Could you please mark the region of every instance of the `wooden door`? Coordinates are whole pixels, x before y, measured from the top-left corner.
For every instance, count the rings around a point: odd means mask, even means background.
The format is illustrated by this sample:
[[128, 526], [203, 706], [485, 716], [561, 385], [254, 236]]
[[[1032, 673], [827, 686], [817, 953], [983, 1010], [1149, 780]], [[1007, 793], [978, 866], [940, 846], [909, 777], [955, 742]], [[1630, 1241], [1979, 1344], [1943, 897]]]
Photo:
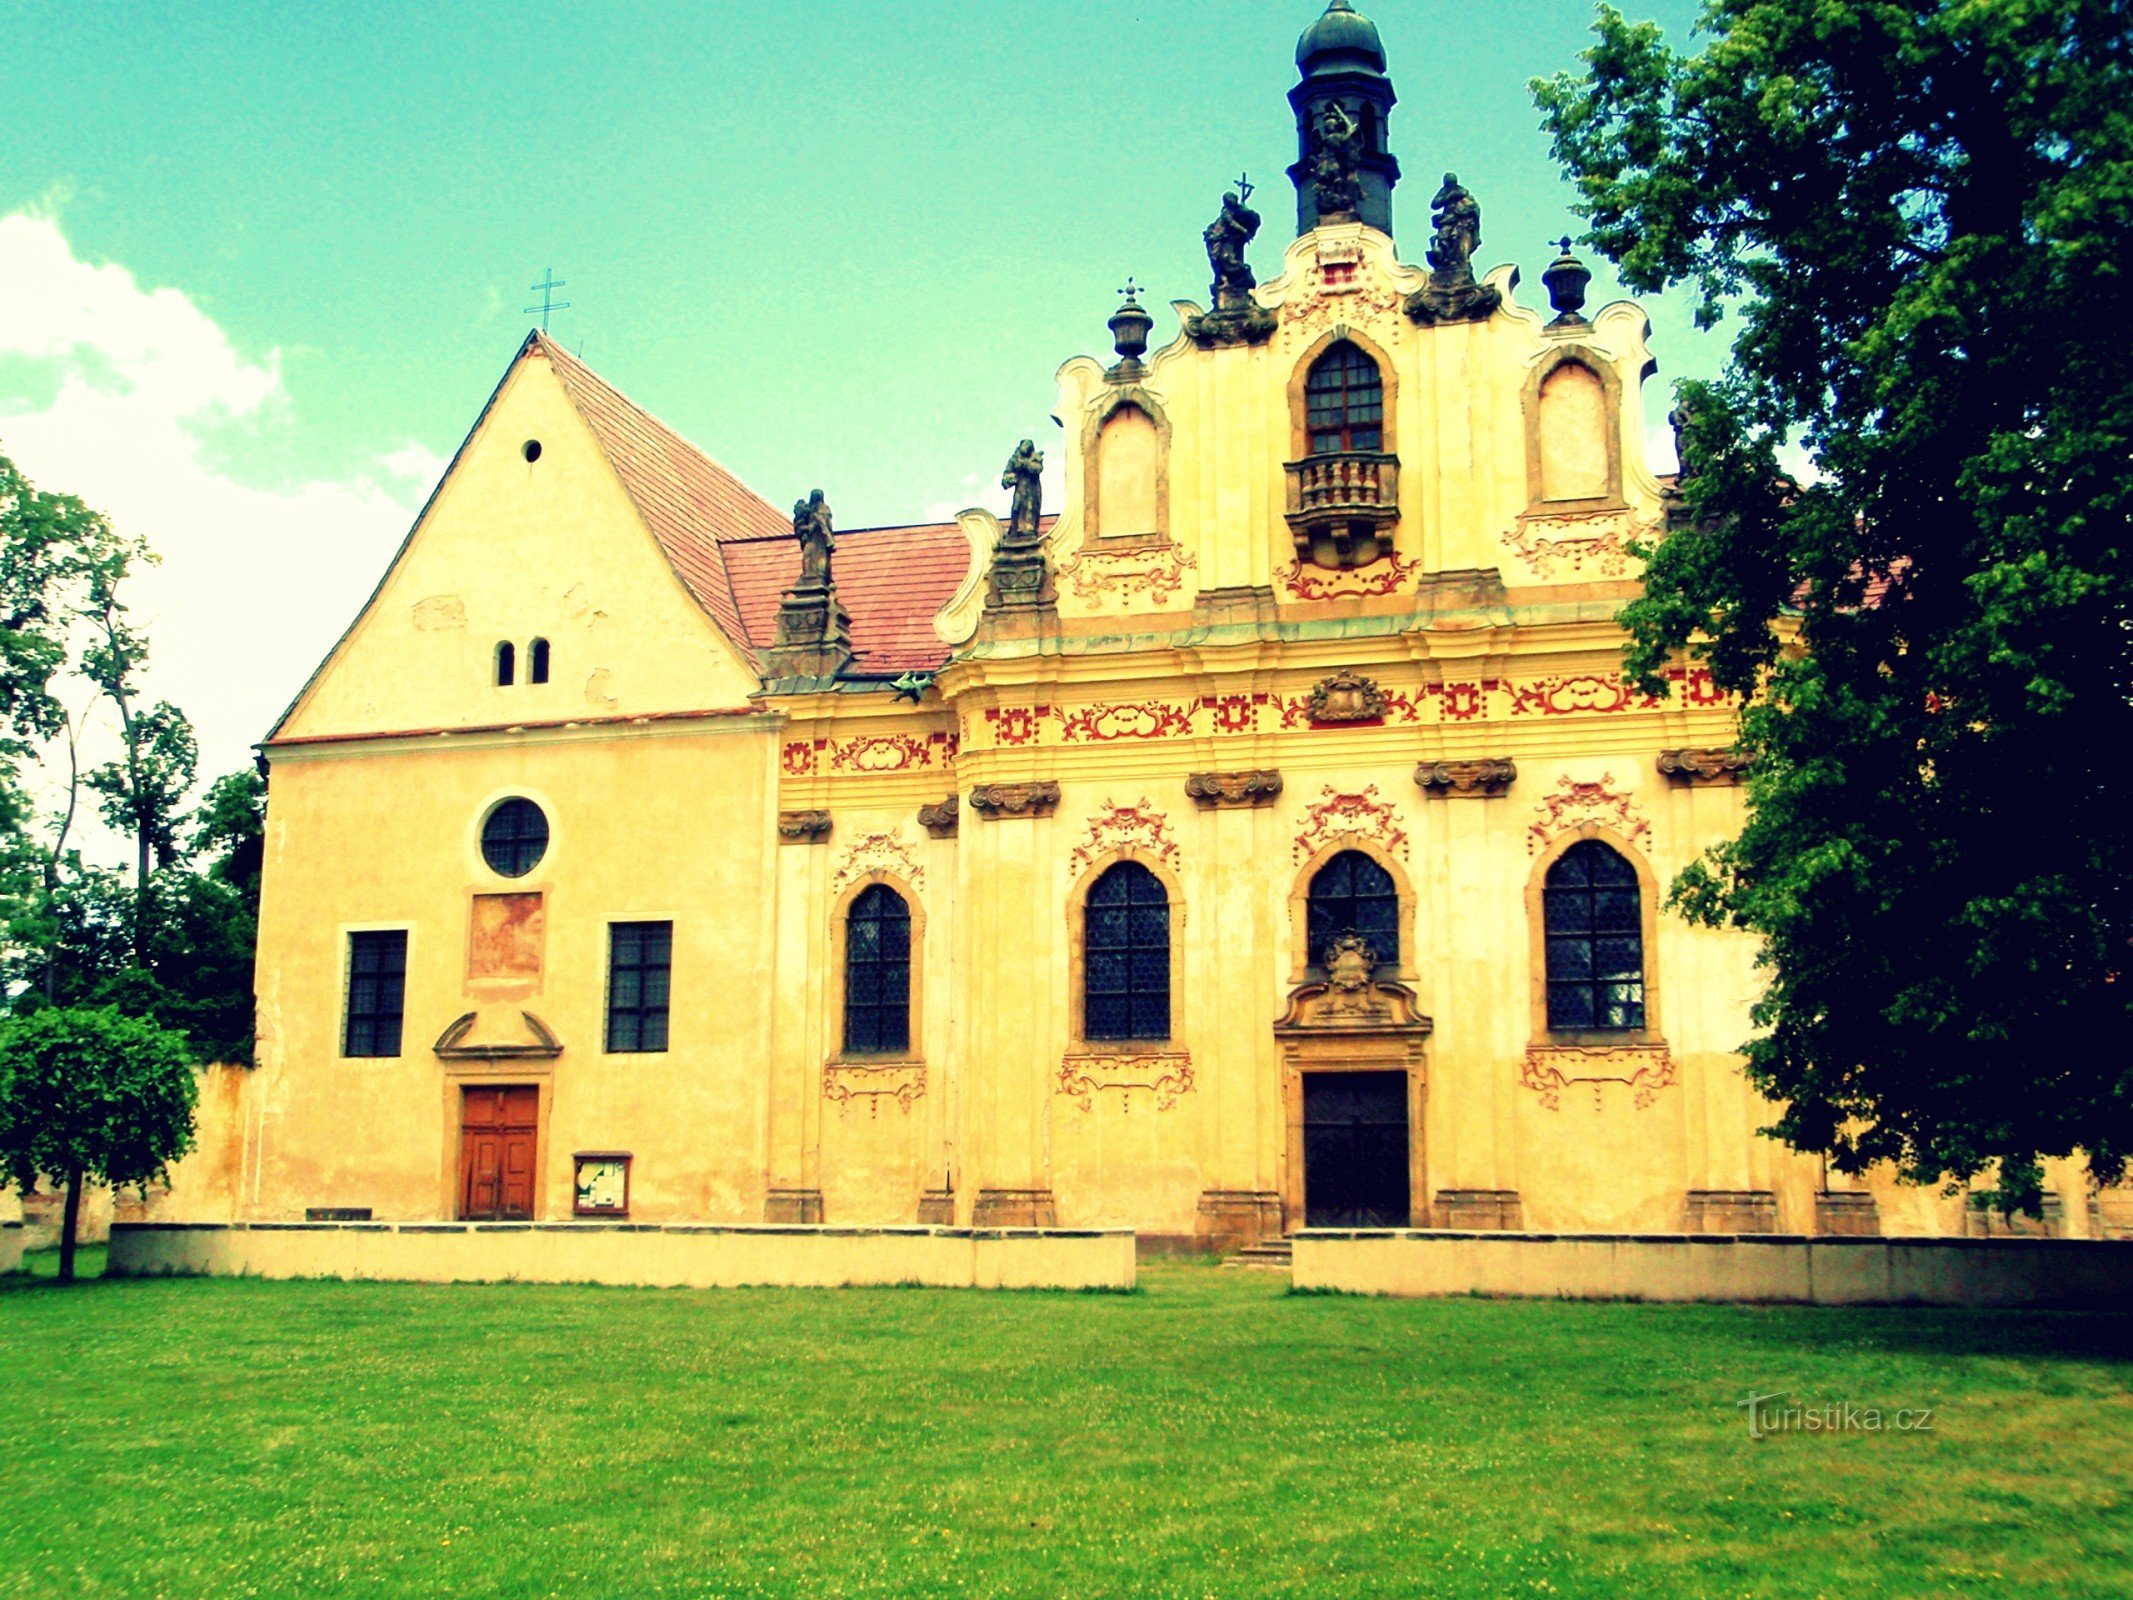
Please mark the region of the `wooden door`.
[[534, 1207], [539, 1088], [529, 1086], [469, 1087], [463, 1090], [462, 1137], [460, 1164], [460, 1218], [468, 1220], [531, 1220]]
[[1317, 1072], [1304, 1074], [1304, 1164], [1306, 1225], [1314, 1227], [1407, 1227], [1410, 1219], [1408, 1079], [1405, 1072]]

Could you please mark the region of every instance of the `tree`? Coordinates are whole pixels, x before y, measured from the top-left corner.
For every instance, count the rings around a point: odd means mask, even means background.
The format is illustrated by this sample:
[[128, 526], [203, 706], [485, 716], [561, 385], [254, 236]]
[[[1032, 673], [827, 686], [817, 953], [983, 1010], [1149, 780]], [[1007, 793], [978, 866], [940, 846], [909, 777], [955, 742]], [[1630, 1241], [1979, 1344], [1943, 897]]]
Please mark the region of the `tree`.
[[113, 1185], [143, 1184], [161, 1177], [168, 1163], [192, 1148], [196, 1084], [191, 1053], [185, 1036], [111, 1007], [49, 1007], [0, 1019], [0, 1168], [25, 1193], [40, 1172], [64, 1179], [66, 1190], [59, 1276], [73, 1279], [81, 1193], [85, 1180]]
[[[1954, 1181], [1996, 1171], [2001, 1203], [2035, 1205], [2042, 1157], [2084, 1151], [2097, 1181], [2116, 1182], [2132, 1147], [2133, 837], [2113, 778], [2133, 740], [2133, 344], [2123, 334], [2133, 216], [2133, 11], [2124, 0], [1705, 0], [1693, 55], [1602, 5], [1583, 72], [1534, 85], [1557, 155], [1577, 183], [1592, 242], [1636, 291], [1692, 285], [1705, 326], [1734, 311], [1742, 322], [1722, 381], [1682, 387], [1676, 417], [1684, 459], [1677, 530], [1649, 550], [1644, 596], [1625, 610], [1631, 670], [1649, 687], [1686, 651], [1742, 699], [1741, 744], [1753, 759], [1744, 832], [1677, 880], [1672, 902], [1694, 919], [1754, 932], [1768, 980], [1746, 1051], [1750, 1077], [1783, 1107], [1771, 1132], [1852, 1172], [1884, 1159], [1914, 1182]], [[1787, 446], [1812, 462], [1794, 483], [1778, 467]]]
[[122, 748], [120, 757], [88, 774], [85, 782], [102, 797], [102, 814], [110, 827], [132, 835], [136, 851], [134, 942], [137, 962], [149, 963], [150, 879], [155, 866], [169, 864], [177, 852], [178, 811], [196, 776], [197, 745], [189, 722], [178, 708], [166, 701], [143, 707], [139, 680], [148, 658], [148, 639], [131, 621], [120, 587], [139, 563], [155, 559], [142, 541], [119, 534], [101, 522], [75, 545], [74, 564], [84, 590], [77, 610], [93, 633], [79, 660], [79, 671], [111, 704], [119, 719]]

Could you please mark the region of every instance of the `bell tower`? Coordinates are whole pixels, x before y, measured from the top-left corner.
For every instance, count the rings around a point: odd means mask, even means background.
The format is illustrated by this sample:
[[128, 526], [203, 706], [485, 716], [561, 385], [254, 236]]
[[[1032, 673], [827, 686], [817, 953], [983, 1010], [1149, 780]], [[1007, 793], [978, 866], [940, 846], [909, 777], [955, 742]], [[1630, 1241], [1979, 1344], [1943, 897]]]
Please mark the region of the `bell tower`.
[[1287, 171], [1297, 190], [1299, 236], [1324, 222], [1358, 220], [1390, 236], [1392, 191], [1400, 169], [1388, 146], [1388, 116], [1396, 99], [1376, 26], [1345, 0], [1330, 0], [1325, 12], [1301, 35], [1295, 56], [1301, 79], [1288, 96], [1296, 117], [1299, 158]]

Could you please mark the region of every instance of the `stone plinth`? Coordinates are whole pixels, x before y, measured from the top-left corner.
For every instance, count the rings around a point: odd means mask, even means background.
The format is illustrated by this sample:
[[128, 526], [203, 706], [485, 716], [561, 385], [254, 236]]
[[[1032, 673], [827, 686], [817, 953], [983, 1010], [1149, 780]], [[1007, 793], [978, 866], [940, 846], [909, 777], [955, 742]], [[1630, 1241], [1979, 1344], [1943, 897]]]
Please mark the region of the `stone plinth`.
[[1768, 1191], [1724, 1191], [1692, 1190], [1687, 1193], [1687, 1232], [1694, 1234], [1771, 1234], [1777, 1231], [1776, 1195]]
[[1052, 1228], [1057, 1226], [1056, 1200], [1050, 1189], [980, 1189], [976, 1197], [972, 1226], [979, 1228]]
[[1206, 1253], [1229, 1254], [1283, 1234], [1283, 1207], [1279, 1194], [1269, 1191], [1207, 1190], [1198, 1200], [1194, 1244]]

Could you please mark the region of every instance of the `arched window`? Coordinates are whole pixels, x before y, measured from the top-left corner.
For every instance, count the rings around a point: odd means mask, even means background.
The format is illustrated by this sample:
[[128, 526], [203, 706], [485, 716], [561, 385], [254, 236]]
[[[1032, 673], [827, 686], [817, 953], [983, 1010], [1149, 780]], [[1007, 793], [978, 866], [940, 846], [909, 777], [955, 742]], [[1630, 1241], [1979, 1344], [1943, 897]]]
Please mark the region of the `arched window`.
[[1397, 968], [1401, 961], [1398, 893], [1390, 873], [1367, 853], [1349, 849], [1330, 858], [1311, 879], [1307, 905], [1308, 961], [1323, 966], [1333, 943], [1345, 934], [1356, 934], [1369, 945], [1378, 963]]
[[847, 1053], [903, 1053], [910, 1047], [910, 911], [904, 899], [888, 885], [876, 883], [863, 890], [851, 903], [846, 926], [844, 1048]]
[[1312, 366], [1305, 380], [1306, 419], [1312, 455], [1352, 452], [1377, 452], [1382, 449], [1384, 408], [1382, 379], [1375, 361], [1354, 343], [1342, 339], [1328, 348]]
[[528, 682], [532, 684], [546, 684], [549, 680], [550, 650], [549, 642], [544, 638], [535, 638], [530, 645]]
[[1570, 846], [1547, 870], [1543, 898], [1545, 932], [1548, 1027], [1559, 1031], [1629, 1031], [1643, 1028], [1645, 1017], [1642, 912], [1639, 881], [1633, 864], [1605, 843], [1588, 838]]
[[1123, 860], [1106, 870], [1091, 888], [1085, 904], [1083, 1034], [1087, 1040], [1162, 1040], [1170, 1037], [1170, 938], [1168, 897], [1162, 884], [1146, 866]]
[[509, 640], [497, 643], [495, 654], [495, 681], [498, 686], [510, 686], [514, 683], [516, 655], [514, 646]]
[[494, 872], [506, 877], [520, 877], [532, 871], [544, 856], [549, 840], [549, 824], [538, 804], [519, 796], [499, 803], [484, 821], [481, 836], [483, 858]]

